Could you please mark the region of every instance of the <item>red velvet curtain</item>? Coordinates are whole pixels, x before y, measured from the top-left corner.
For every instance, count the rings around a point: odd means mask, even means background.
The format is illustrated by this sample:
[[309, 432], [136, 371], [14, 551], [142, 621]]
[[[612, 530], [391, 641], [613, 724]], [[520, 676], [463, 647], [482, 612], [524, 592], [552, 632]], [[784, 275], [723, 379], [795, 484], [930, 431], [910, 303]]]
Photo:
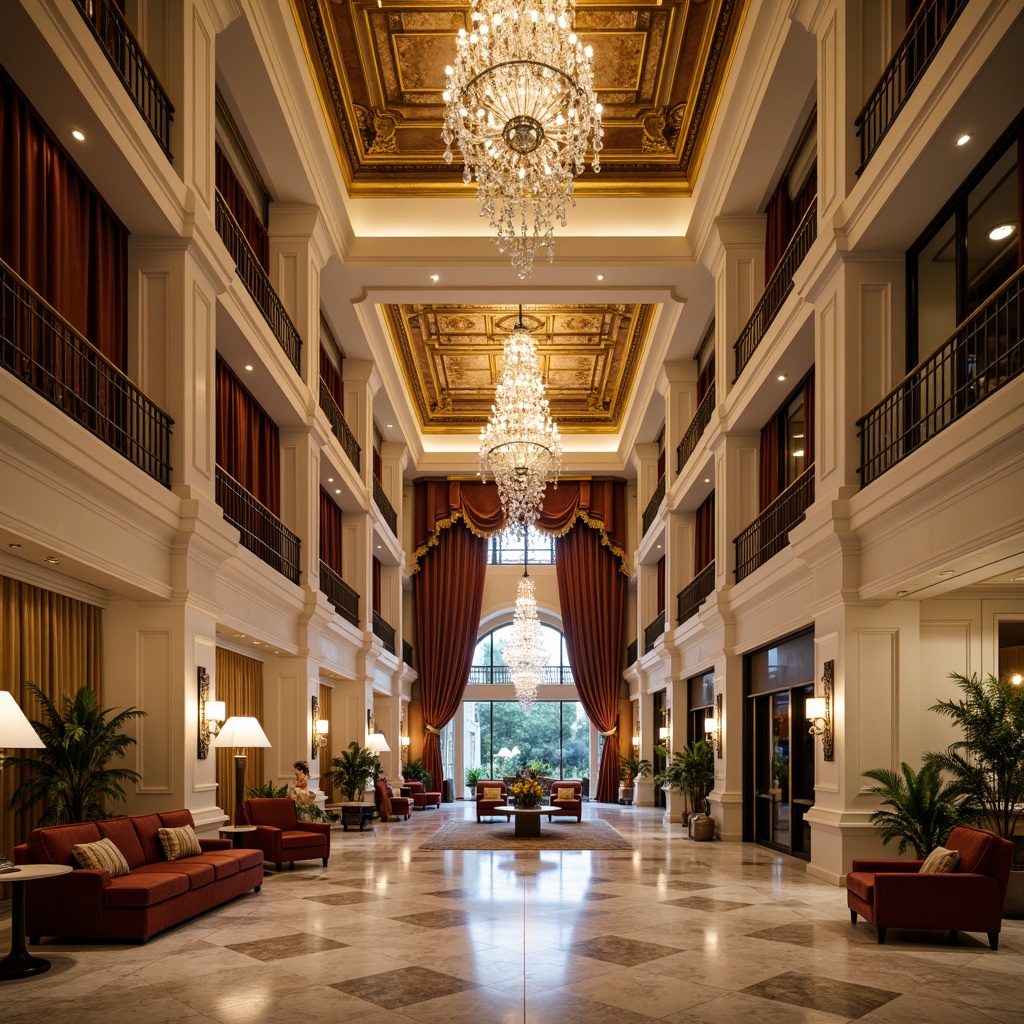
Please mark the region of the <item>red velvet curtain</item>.
[[444, 778], [439, 741], [439, 731], [451, 721], [460, 706], [472, 662], [479, 625], [486, 568], [487, 542], [462, 526], [442, 531], [430, 552], [420, 559], [419, 570], [413, 578], [414, 605], [419, 679], [425, 730], [422, 759], [436, 789]]
[[697, 379], [697, 398], [698, 406], [709, 390], [714, 379], [715, 369], [715, 361], [713, 356], [708, 363], [700, 372]]
[[666, 563], [664, 555], [657, 563], [657, 582], [658, 600], [657, 613], [660, 614], [665, 611], [665, 575]]
[[777, 266], [789, 243], [792, 228], [790, 204], [787, 181], [785, 176], [778, 184], [766, 207], [767, 219], [765, 245], [765, 280], [766, 284]]
[[320, 560], [340, 576], [342, 575], [342, 512], [327, 491], [320, 488]]
[[372, 606], [372, 611], [381, 615], [381, 561], [374, 556], [372, 559], [372, 584], [371, 588]]
[[815, 439], [814, 425], [815, 405], [815, 379], [813, 371], [804, 379], [803, 390], [803, 399], [805, 446], [804, 467], [810, 467], [815, 462], [815, 453], [814, 449]]
[[714, 493], [713, 491], [696, 510], [695, 519], [694, 562], [694, 576], [714, 560]]
[[340, 410], [344, 413], [344, 393], [343, 378], [325, 351], [321, 347], [320, 354], [320, 375]]
[[[127, 365], [127, 230], [101, 198], [12, 81], [0, 69], [0, 257], [123, 373]], [[34, 351], [33, 357], [47, 366], [45, 354]]]
[[280, 509], [280, 446], [277, 426], [223, 361], [217, 357], [217, 422], [216, 453], [217, 463], [277, 517]]
[[261, 216], [254, 207], [228, 159], [218, 145], [216, 151], [216, 187], [238, 224], [262, 268], [266, 271], [269, 265], [269, 238]]
[[759, 486], [760, 510], [763, 511], [779, 495], [779, 419], [776, 413], [761, 429]]
[[556, 569], [565, 640], [572, 671], [585, 712], [595, 728], [605, 736], [598, 773], [596, 801], [617, 802], [619, 781], [619, 743], [617, 714], [625, 605], [625, 577], [619, 570], [619, 559], [604, 545], [599, 531], [576, 527], [556, 540]]

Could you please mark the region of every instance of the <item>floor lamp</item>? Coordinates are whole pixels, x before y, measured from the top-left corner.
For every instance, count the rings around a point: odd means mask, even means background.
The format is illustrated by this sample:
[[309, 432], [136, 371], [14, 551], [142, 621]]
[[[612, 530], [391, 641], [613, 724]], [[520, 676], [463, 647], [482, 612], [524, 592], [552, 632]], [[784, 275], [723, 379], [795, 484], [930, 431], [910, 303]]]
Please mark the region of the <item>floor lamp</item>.
[[270, 748], [271, 744], [255, 717], [247, 716], [233, 716], [228, 718], [210, 745], [216, 747], [235, 747], [235, 807], [233, 820], [236, 825], [241, 823], [241, 804], [245, 797], [245, 774], [247, 759], [245, 748]]
[[3, 763], [3, 750], [8, 749], [34, 749], [45, 748], [44, 744], [23, 712], [11, 692], [0, 689], [0, 768]]

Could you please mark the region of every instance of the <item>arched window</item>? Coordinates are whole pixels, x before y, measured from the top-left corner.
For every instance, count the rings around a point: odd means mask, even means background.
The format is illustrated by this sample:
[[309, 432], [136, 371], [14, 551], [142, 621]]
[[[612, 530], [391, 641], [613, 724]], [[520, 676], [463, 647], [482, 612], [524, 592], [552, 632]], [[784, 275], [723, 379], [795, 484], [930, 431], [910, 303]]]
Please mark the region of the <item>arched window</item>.
[[[504, 647], [511, 634], [512, 626], [511, 621], [493, 629], [478, 640], [469, 677], [469, 684], [510, 684], [509, 670], [503, 659]], [[545, 647], [549, 655], [542, 684], [573, 684], [563, 632], [554, 627], [541, 622], [541, 633]]]

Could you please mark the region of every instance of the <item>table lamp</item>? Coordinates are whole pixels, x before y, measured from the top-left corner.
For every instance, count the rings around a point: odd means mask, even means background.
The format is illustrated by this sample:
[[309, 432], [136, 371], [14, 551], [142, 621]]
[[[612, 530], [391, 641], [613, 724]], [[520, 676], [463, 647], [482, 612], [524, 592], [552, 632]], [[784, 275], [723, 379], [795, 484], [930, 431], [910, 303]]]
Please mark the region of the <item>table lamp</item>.
[[270, 748], [271, 744], [256, 718], [251, 716], [233, 716], [228, 718], [210, 745], [216, 747], [235, 747], [235, 801], [234, 822], [241, 825], [241, 806], [245, 793], [246, 748]]
[[0, 768], [3, 763], [3, 753], [4, 749], [26, 748], [37, 749], [46, 747], [11, 693], [5, 690], [0, 690]]

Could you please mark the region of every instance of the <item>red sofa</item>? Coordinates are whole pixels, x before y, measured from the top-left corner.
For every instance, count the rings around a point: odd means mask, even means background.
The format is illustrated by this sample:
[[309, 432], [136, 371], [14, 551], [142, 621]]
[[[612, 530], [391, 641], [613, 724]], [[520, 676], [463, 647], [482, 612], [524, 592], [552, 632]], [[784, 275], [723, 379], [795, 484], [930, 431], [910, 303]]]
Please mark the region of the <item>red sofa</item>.
[[330, 823], [297, 821], [295, 801], [287, 798], [254, 798], [245, 800], [241, 806], [242, 824], [256, 826], [255, 833], [242, 833], [243, 847], [260, 850], [265, 860], [274, 863], [279, 872], [286, 861], [294, 865], [294, 861], [320, 858], [324, 867], [328, 865], [330, 849]]
[[415, 780], [409, 780], [404, 783], [404, 788], [408, 790], [413, 802], [414, 809], [425, 809], [429, 806], [440, 808], [441, 798], [441, 792], [427, 791], [423, 782]]
[[[476, 794], [476, 814], [478, 823], [485, 817], [504, 816], [507, 822], [511, 820], [511, 815], [507, 812], [499, 812], [495, 810], [496, 807], [507, 804], [507, 787], [503, 780], [482, 780], [477, 783]], [[487, 798], [484, 792], [496, 789], [500, 791], [500, 798]]]
[[[554, 816], [576, 816], [578, 821], [582, 821], [582, 780], [554, 780], [550, 786], [548, 804], [555, 809], [548, 814], [549, 823]], [[559, 790], [573, 790], [573, 796], [570, 798], [558, 797]]]
[[847, 877], [847, 897], [852, 923], [856, 924], [858, 914], [876, 927], [878, 942], [884, 944], [887, 927], [949, 931], [953, 940], [957, 931], [983, 932], [987, 934], [991, 948], [997, 950], [1013, 848], [1012, 843], [988, 831], [959, 825], [951, 833], [944, 846], [959, 852], [959, 862], [952, 873], [920, 874], [921, 860], [855, 860]]
[[401, 816], [407, 821], [411, 815], [413, 807], [413, 797], [396, 796], [388, 780], [382, 777], [378, 781], [375, 787], [375, 802], [378, 813], [382, 821], [388, 821], [393, 816]]
[[[17, 864], [66, 864], [75, 869], [71, 872], [25, 885], [26, 932], [34, 944], [43, 936], [110, 941], [144, 941], [153, 935], [251, 890], [259, 892], [263, 879], [263, 862], [258, 852], [233, 849], [230, 840], [199, 839], [202, 855], [166, 861], [156, 830], [195, 824], [188, 810], [35, 829], [14, 851]], [[107, 871], [80, 868], [71, 851], [75, 844], [95, 842], [107, 837], [118, 847], [131, 869], [129, 873], [112, 879]]]

